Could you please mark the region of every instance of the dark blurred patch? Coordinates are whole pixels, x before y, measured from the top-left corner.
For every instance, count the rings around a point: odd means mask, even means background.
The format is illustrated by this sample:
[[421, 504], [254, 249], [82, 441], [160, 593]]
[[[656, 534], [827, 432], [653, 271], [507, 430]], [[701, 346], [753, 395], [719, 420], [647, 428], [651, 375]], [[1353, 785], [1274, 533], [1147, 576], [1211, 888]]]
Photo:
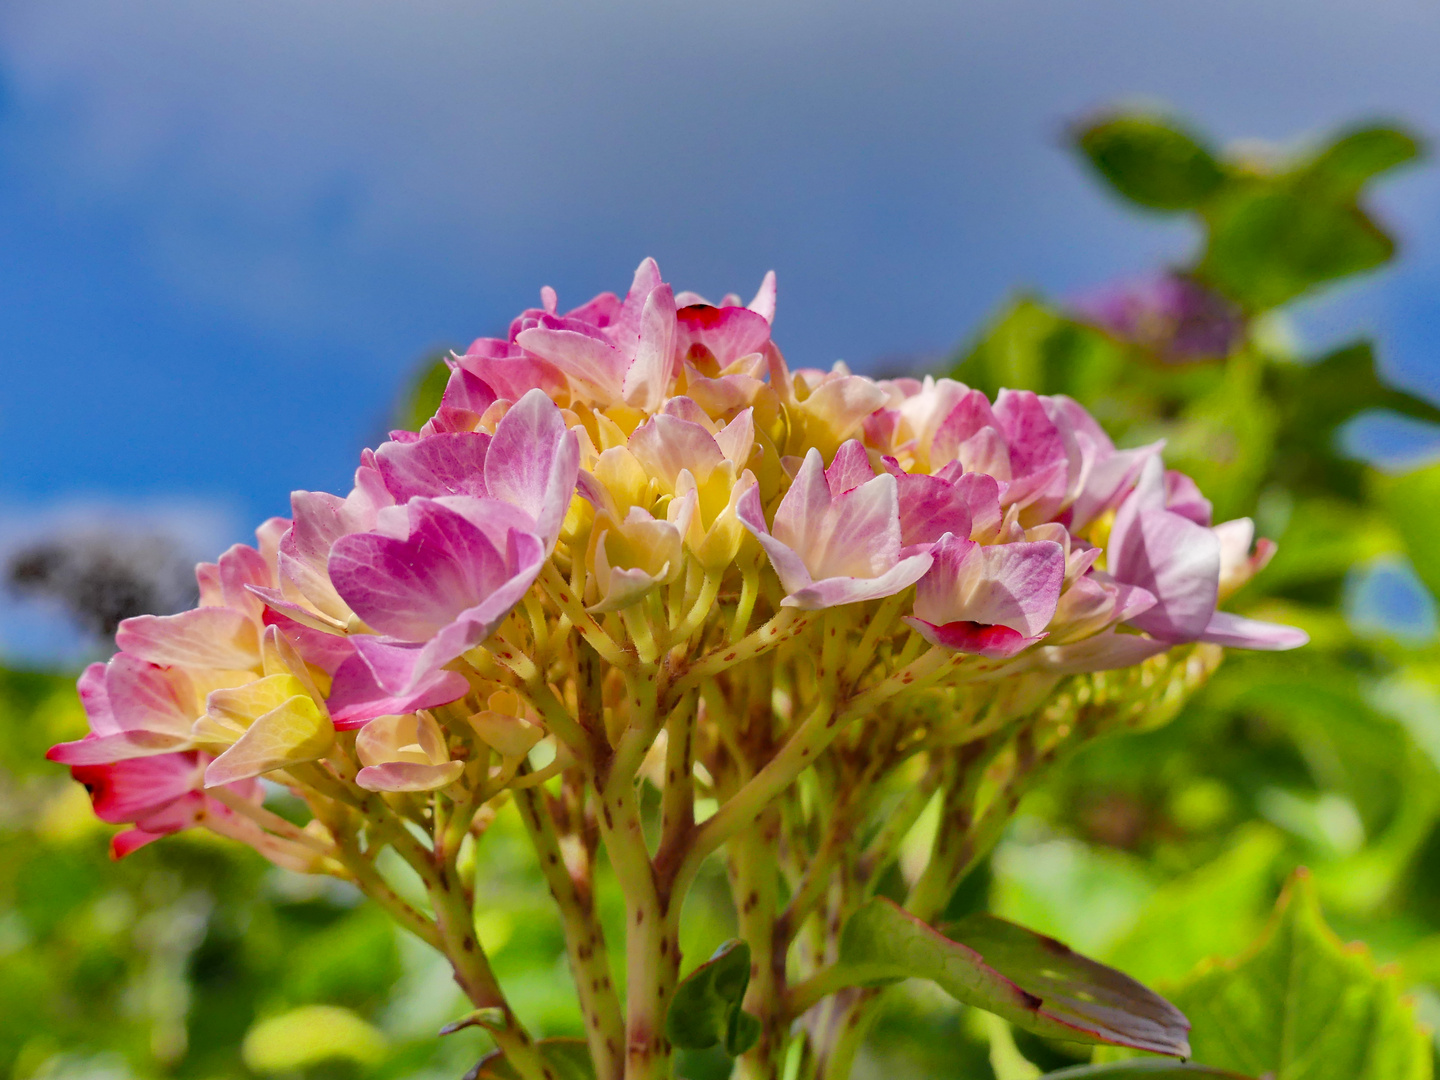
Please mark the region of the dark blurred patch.
[[142, 614], [169, 614], [193, 606], [199, 600], [192, 563], [173, 539], [158, 534], [86, 532], [62, 535], [26, 546], [12, 554], [5, 565], [5, 578], [11, 590], [19, 596], [49, 598], [63, 605], [77, 625], [88, 633], [109, 638], [123, 619]]

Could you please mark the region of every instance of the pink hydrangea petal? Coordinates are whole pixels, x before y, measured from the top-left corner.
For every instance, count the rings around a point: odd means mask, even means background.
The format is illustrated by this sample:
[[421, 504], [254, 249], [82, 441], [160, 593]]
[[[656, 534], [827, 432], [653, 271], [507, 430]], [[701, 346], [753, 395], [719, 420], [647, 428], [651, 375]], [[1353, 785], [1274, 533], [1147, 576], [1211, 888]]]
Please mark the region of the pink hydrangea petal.
[[[946, 533], [969, 537], [972, 530], [972, 517], [966, 493], [955, 485], [931, 476], [897, 473], [901, 543], [907, 546], [924, 543], [933, 543]], [[999, 519], [998, 497], [995, 508], [997, 526]]]
[[223, 554], [217, 562], [219, 580], [223, 604], [253, 619], [258, 619], [262, 609], [261, 602], [248, 591], [251, 585], [268, 586], [275, 584], [269, 565], [259, 551], [247, 545], [235, 544]]
[[86, 715], [92, 733], [99, 735], [118, 733], [120, 729], [111, 709], [106, 688], [107, 664], [96, 662], [87, 666], [77, 682], [77, 691]]
[[1167, 470], [1164, 475], [1165, 507], [1172, 512], [1180, 515], [1202, 526], [1210, 526], [1212, 518], [1212, 504], [1200, 491], [1197, 484], [1188, 476], [1175, 470]]
[[1272, 651], [1293, 649], [1307, 644], [1310, 638], [1305, 631], [1298, 628], [1251, 619], [1228, 612], [1215, 611], [1198, 640], [1228, 647]]
[[643, 309], [647, 300], [654, 290], [662, 285], [662, 280], [658, 266], [653, 258], [646, 257], [638, 266], [628, 292], [615, 316], [614, 322], [608, 331], [610, 338], [627, 351], [632, 349], [639, 336]]
[[693, 475], [702, 479], [726, 460], [715, 437], [700, 424], [662, 413], [652, 417], [637, 428], [628, 441], [628, 448], [650, 475], [663, 478], [673, 487], [681, 469], [689, 469]]
[[1044, 630], [1054, 616], [1064, 578], [1065, 560], [1063, 547], [1052, 541], [983, 545], [952, 535], [940, 539], [933, 547], [934, 567], [918, 585], [914, 611], [917, 618], [936, 627], [962, 621], [1007, 626], [1025, 637], [1034, 637]]
[[294, 648], [305, 662], [333, 675], [338, 666], [353, 655], [354, 649], [347, 636], [328, 630], [321, 630], [294, 620], [282, 613], [271, 610], [266, 612], [264, 623], [277, 629]]
[[[431, 708], [457, 700], [469, 692], [469, 684], [460, 673], [446, 670], [437, 671], [419, 682], [414, 690], [408, 693], [395, 693], [382, 687], [366, 659], [357, 653], [337, 669], [327, 704], [337, 731], [357, 728], [378, 716], [407, 714], [422, 709]], [[397, 675], [407, 682], [414, 666], [412, 659], [410, 665]]]
[[[819, 450], [812, 447], [807, 453], [788, 490], [776, 510], [772, 533], [779, 542], [799, 552], [808, 537], [819, 530], [832, 502], [829, 487], [825, 479], [823, 459]], [[757, 492], [755, 498], [757, 506], [759, 501]]]
[[257, 666], [259, 659], [259, 636], [255, 624], [242, 613], [223, 607], [207, 607], [167, 616], [141, 615], [121, 622], [116, 635], [117, 644], [124, 652], [161, 666], [177, 665], [241, 670]]
[[[251, 590], [264, 604], [267, 609], [261, 621], [278, 615], [297, 625], [302, 625], [317, 632], [334, 632], [343, 628], [347, 620], [316, 612], [300, 603], [287, 598], [280, 590], [267, 588], [263, 589], [252, 586]], [[335, 608], [343, 607], [343, 601], [339, 601], [337, 593]], [[280, 559], [285, 560], [283, 553]]]
[[363, 768], [357, 773], [356, 782], [359, 787], [373, 791], [410, 792], [435, 790], [446, 786], [458, 779], [464, 768], [464, 762], [451, 761], [436, 765], [429, 765], [407, 762], [390, 762]]
[[837, 497], [856, 488], [874, 478], [875, 472], [864, 447], [858, 440], [850, 439], [840, 446], [825, 473], [828, 488], [832, 497]]
[[750, 310], [759, 314], [769, 323], [773, 323], [776, 310], [777, 294], [777, 281], [775, 271], [771, 270], [766, 273], [756, 294], [748, 306]]
[[529, 391], [506, 414], [497, 427], [485, 465], [485, 482], [492, 497], [515, 505], [531, 517], [548, 548], [553, 547], [574, 491], [579, 467], [578, 437], [567, 429], [559, 408], [540, 390]]
[[642, 310], [638, 337], [633, 360], [626, 373], [622, 387], [623, 398], [626, 403], [649, 412], [656, 411], [665, 397], [675, 367], [675, 345], [676, 311], [673, 294], [669, 286], [661, 284], [654, 289], [647, 298]]
[[837, 577], [822, 579], [793, 592], [782, 601], [782, 606], [814, 610], [888, 597], [900, 592], [919, 581], [930, 568], [933, 559], [928, 551], [902, 558], [885, 573], [873, 578]]
[[51, 761], [72, 766], [96, 765], [188, 749], [189, 736], [144, 729], [103, 735], [89, 734], [81, 740], [56, 744], [47, 751], [46, 758]]
[[1134, 509], [1128, 504], [1121, 507], [1111, 533], [1107, 570], [1118, 580], [1144, 588], [1156, 597], [1156, 605], [1133, 618], [1133, 625], [1158, 638], [1172, 642], [1193, 640], [1204, 631], [1216, 607], [1221, 560], [1220, 543], [1211, 530], [1168, 510]]
[[676, 313], [680, 333], [676, 342], [676, 350], [681, 356], [693, 358], [708, 353], [723, 367], [744, 356], [759, 352], [764, 348], [770, 337], [770, 322], [764, 315], [743, 307], [720, 307], [699, 304], [680, 308]]
[[611, 326], [618, 318], [621, 308], [621, 301], [614, 293], [606, 292], [599, 294], [583, 305], [573, 309], [566, 314], [566, 320], [585, 323], [601, 330]]
[[1069, 429], [1056, 424], [1043, 400], [1033, 392], [1002, 389], [997, 396], [993, 410], [1009, 445], [1012, 474], [1019, 477], [1049, 468], [1058, 463], [1078, 468], [1079, 456]]
[[488, 639], [523, 597], [538, 576], [547, 555], [541, 540], [536, 535], [511, 530], [506, 558], [510, 573], [508, 579], [499, 583], [477, 604], [459, 613], [452, 622], [431, 638], [419, 652], [407, 690], [413, 690], [418, 681]]
[[153, 832], [138, 828], [132, 828], [123, 831], [112, 837], [110, 845], [110, 858], [117, 861], [131, 854], [150, 843], [162, 838], [169, 833]]
[[991, 658], [1004, 659], [1012, 657], [1045, 637], [1044, 633], [1031, 637], [1027, 637], [1008, 627], [1001, 625], [987, 625], [970, 621], [958, 621], [938, 626], [914, 617], [907, 616], [903, 620], [933, 644], [957, 651]]
[[115, 721], [121, 730], [131, 732], [146, 730], [186, 736], [200, 713], [194, 691], [187, 678], [181, 671], [161, 668], [121, 652], [111, 660], [106, 673], [107, 698]]
[[1058, 674], [1078, 674], [1127, 668], [1172, 648], [1171, 643], [1135, 634], [1107, 631], [1076, 643], [1040, 649], [1040, 662], [1045, 670]]
[[434, 497], [449, 495], [486, 496], [485, 465], [491, 437], [485, 433], [467, 432], [433, 435], [412, 443], [387, 442], [376, 450], [376, 461], [387, 488], [397, 501], [403, 502], [417, 496]]
[[442, 406], [481, 415], [497, 400], [497, 394], [491, 386], [477, 375], [457, 366], [451, 372], [442, 396]]
[[809, 586], [813, 582], [802, 558], [793, 550], [773, 537], [769, 532], [765, 523], [758, 485], [752, 484], [737, 501], [736, 514], [743, 526], [754, 535], [766, 553], [784, 588], [790, 593], [795, 593]]
[[897, 483], [892, 475], [882, 474], [835, 498], [821, 529], [808, 536], [802, 554], [811, 570], [812, 577], [832, 576], [877, 577], [893, 566], [900, 555], [901, 537]]
[[199, 791], [203, 767], [200, 756], [192, 751], [128, 759], [109, 764], [72, 766], [72, 776], [90, 791], [96, 816], [113, 823], [134, 822], [147, 815], [155, 814], [176, 800]]
[[1003, 434], [996, 427], [984, 427], [958, 445], [955, 450], [955, 458], [967, 472], [989, 475], [1007, 485], [1012, 479], [1012, 469], [1009, 458], [1009, 450]]
[[[1115, 451], [1094, 458], [1086, 474], [1081, 489], [1071, 507], [1071, 525], [1074, 530], [1082, 529], [1103, 513], [1115, 509], [1139, 476], [1147, 460], [1159, 456], [1163, 441], [1133, 450]], [[1082, 453], [1093, 453], [1085, 444], [1082, 439]]]
[[518, 335], [517, 342], [524, 349], [547, 362], [566, 376], [605, 400], [618, 400], [621, 396], [627, 364], [626, 357], [611, 343], [577, 331], [537, 327], [523, 331]]
[[[558, 393], [566, 384], [564, 375], [552, 364], [535, 355], [523, 354], [516, 350], [515, 355], [490, 355], [477, 351], [458, 358], [457, 362], [461, 368], [490, 386], [499, 397], [511, 401], [517, 400], [532, 388], [539, 388], [550, 394]], [[476, 349], [480, 342], [471, 345], [472, 350]]]
[[371, 533], [342, 537], [335, 545], [330, 558], [330, 574], [340, 595], [370, 627], [405, 641], [426, 641], [463, 611], [481, 601], [510, 576], [503, 555], [483, 530], [450, 508], [434, 500], [416, 499], [409, 504], [410, 536], [403, 540]]
[[997, 451], [994, 455], [997, 461], [1003, 460], [1006, 466], [1006, 475], [1001, 479], [1008, 479], [1009, 454], [999, 422], [995, 416], [988, 398], [978, 390], [971, 390], [962, 394], [937, 426], [930, 447], [930, 459], [937, 464], [955, 460], [960, 457], [960, 448], [981, 432], [989, 432]]

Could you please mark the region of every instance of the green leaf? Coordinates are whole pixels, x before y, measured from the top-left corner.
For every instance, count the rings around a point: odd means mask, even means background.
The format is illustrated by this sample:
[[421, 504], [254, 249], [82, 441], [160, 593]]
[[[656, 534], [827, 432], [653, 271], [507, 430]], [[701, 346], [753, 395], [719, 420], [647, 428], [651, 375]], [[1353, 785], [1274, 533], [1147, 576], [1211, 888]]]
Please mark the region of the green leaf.
[[1440, 596], [1440, 463], [1394, 477], [1376, 477], [1375, 485], [1377, 497], [1388, 512], [1391, 523], [1399, 533], [1407, 549], [1417, 574], [1434, 595]]
[[1203, 970], [1175, 996], [1194, 1020], [1193, 1043], [1197, 1060], [1255, 1075], [1270, 1074], [1281, 1080], [1430, 1080], [1432, 1073], [1430, 1039], [1416, 1023], [1413, 1007], [1403, 1002], [1396, 976], [1380, 974], [1363, 948], [1343, 945], [1325, 923], [1306, 871], [1296, 872], [1282, 895], [1270, 925], [1253, 952], [1237, 961]]
[[1131, 1077], [1143, 1076], [1149, 1080], [1247, 1080], [1239, 1074], [1193, 1063], [1148, 1059], [1138, 1059], [1115, 1063], [1079, 1066], [1045, 1074], [1040, 1080], [1127, 1080]]
[[1395, 242], [1356, 205], [1306, 194], [1270, 180], [1234, 185], [1205, 209], [1210, 228], [1209, 246], [1198, 275], [1251, 311], [1275, 308], [1319, 284], [1378, 267], [1394, 256]]
[[242, 1047], [242, 1057], [246, 1067], [255, 1072], [288, 1072], [333, 1059], [348, 1059], [363, 1065], [373, 1065], [383, 1057], [387, 1046], [384, 1037], [379, 1031], [348, 1009], [327, 1005], [305, 1005], [285, 1013], [258, 1021], [246, 1034]]
[[402, 430], [416, 431], [433, 416], [439, 407], [451, 373], [449, 366], [444, 361], [443, 354], [425, 359], [417, 368], [396, 409], [396, 424]]
[[1099, 172], [1127, 199], [1147, 208], [1164, 211], [1191, 210], [1218, 190], [1225, 178], [1220, 164], [1194, 137], [1163, 118], [1138, 114], [1111, 116], [1082, 128], [1075, 138], [1080, 149]]
[[[564, 1038], [536, 1040], [535, 1046], [553, 1072], [556, 1080], [595, 1080], [595, 1071], [586, 1042], [582, 1039]], [[520, 1075], [499, 1050], [483, 1058], [466, 1076], [463, 1080], [521, 1080]]]
[[1187, 1021], [1173, 1006], [1129, 977], [1077, 954], [1059, 942], [986, 914], [972, 915], [947, 928], [948, 938], [887, 899], [875, 898], [852, 914], [842, 934], [837, 978], [847, 985], [875, 984], [906, 977], [927, 978], [964, 1003], [993, 1012], [1021, 1028], [1043, 1036], [1072, 1041], [1118, 1045], [1188, 1058]]
[[750, 977], [751, 957], [749, 945], [744, 940], [734, 939], [722, 944], [710, 960], [696, 968], [679, 983], [667, 1014], [665, 1031], [672, 1044], [680, 1049], [702, 1050], [721, 1044], [732, 1057], [745, 1053], [754, 1045], [760, 1034], [760, 1022], [741, 1008]]
[[1336, 472], [1347, 468], [1359, 473], [1359, 465], [1339, 460], [1336, 444], [1337, 429], [1363, 411], [1385, 410], [1427, 423], [1440, 424], [1440, 409], [1430, 402], [1385, 383], [1378, 369], [1372, 344], [1363, 340], [1336, 350], [1312, 364], [1278, 364], [1269, 368], [1270, 394], [1281, 412], [1278, 463], [1283, 480], [1314, 490], [1337, 488]]
[[1416, 137], [1401, 129], [1383, 126], [1372, 126], [1353, 130], [1340, 136], [1314, 158], [1301, 174], [1302, 181], [1338, 198], [1354, 197], [1368, 179], [1417, 158], [1421, 152], [1421, 147]]
[[1126, 358], [1124, 350], [1096, 328], [1066, 318], [1033, 297], [1021, 296], [1015, 299], [983, 329], [951, 371], [951, 376], [993, 397], [1001, 388], [1026, 389], [1047, 393], [1064, 393], [1083, 399], [1104, 393], [1122, 373]]
[[1231, 954], [1252, 938], [1270, 904], [1274, 879], [1272, 867], [1284, 843], [1276, 831], [1256, 824], [1243, 832], [1229, 850], [1211, 863], [1165, 884], [1149, 899], [1126, 936], [1104, 953], [1107, 961], [1152, 982], [1181, 978], [1207, 957]]

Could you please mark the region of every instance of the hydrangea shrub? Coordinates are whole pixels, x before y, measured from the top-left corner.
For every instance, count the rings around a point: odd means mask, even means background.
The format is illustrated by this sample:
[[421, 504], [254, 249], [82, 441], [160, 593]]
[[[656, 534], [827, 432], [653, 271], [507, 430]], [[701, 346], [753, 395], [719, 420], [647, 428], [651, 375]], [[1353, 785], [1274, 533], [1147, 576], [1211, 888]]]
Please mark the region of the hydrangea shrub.
[[[1165, 469], [1161, 444], [1121, 450], [1071, 398], [1004, 389], [993, 399], [950, 378], [875, 380], [846, 370], [790, 369], [771, 335], [777, 291], [771, 274], [750, 303], [674, 292], [646, 259], [625, 298], [606, 293], [563, 315], [551, 289], [499, 339], [480, 339], [454, 358], [441, 405], [424, 425], [363, 453], [350, 493], [294, 492], [291, 513], [198, 570], [199, 607], [121, 623], [115, 656], [79, 680], [91, 734], [49, 751], [89, 788], [99, 817], [131, 826], [113, 840], [117, 857], [179, 829], [203, 827], [250, 846], [282, 867], [348, 879], [446, 957], [476, 1012], [456, 1022], [489, 1030], [508, 1070], [528, 1080], [566, 1076], [579, 1048], [534, 1039], [511, 1009], [475, 933], [474, 876], [486, 874], [484, 835], [498, 812], [515, 804], [553, 898], [586, 1027], [585, 1068], [603, 1080], [671, 1076], [674, 1048], [725, 1047], [741, 1076], [777, 1077], [789, 1051], [810, 1075], [840, 1080], [865, 1033], [877, 982], [914, 973], [1040, 1034], [1186, 1055], [1184, 1016], [1136, 983], [1000, 920], [968, 920], [951, 938], [936, 927], [956, 886], [988, 851], [1029, 785], [1058, 757], [1106, 732], [1160, 721], [1208, 677], [1224, 648], [1289, 649], [1305, 634], [1217, 608], [1274, 553], [1246, 518], [1213, 524], [1210, 503], [1188, 476]], [[723, 858], [734, 899], [738, 938], [705, 964], [681, 955], [679, 930], [686, 894], [709, 858]], [[607, 940], [595, 910], [596, 866], [611, 865], [627, 912], [623, 941]], [[899, 859], [932, 803], [940, 821], [923, 859]], [[394, 877], [395, 856], [425, 889], [419, 904]], [[266, 797], [284, 788], [307, 817], [282, 816]]]

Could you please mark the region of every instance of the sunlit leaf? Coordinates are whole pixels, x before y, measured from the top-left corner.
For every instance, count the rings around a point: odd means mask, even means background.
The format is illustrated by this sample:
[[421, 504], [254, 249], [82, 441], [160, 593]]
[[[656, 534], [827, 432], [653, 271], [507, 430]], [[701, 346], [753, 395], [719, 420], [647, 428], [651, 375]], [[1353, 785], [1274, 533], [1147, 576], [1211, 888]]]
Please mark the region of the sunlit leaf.
[[1189, 1056], [1186, 1018], [1173, 1006], [1129, 977], [1077, 954], [1059, 942], [989, 915], [977, 913], [949, 926], [944, 935], [885, 898], [875, 898], [855, 911], [842, 932], [839, 967], [845, 982], [856, 986], [909, 977], [927, 978], [964, 1003], [996, 1013], [1016, 1026], [1043, 1036], [1079, 1042], [1113, 1044], [1183, 1057]]
[[1174, 995], [1193, 1019], [1192, 1043], [1196, 1060], [1253, 1075], [1273, 1075], [1279, 1080], [1429, 1080], [1432, 1073], [1430, 1039], [1416, 1023], [1413, 1007], [1403, 1001], [1396, 975], [1379, 973], [1364, 948], [1343, 945], [1325, 923], [1308, 877], [1302, 870], [1292, 878], [1261, 941], [1247, 957], [1205, 969]]

